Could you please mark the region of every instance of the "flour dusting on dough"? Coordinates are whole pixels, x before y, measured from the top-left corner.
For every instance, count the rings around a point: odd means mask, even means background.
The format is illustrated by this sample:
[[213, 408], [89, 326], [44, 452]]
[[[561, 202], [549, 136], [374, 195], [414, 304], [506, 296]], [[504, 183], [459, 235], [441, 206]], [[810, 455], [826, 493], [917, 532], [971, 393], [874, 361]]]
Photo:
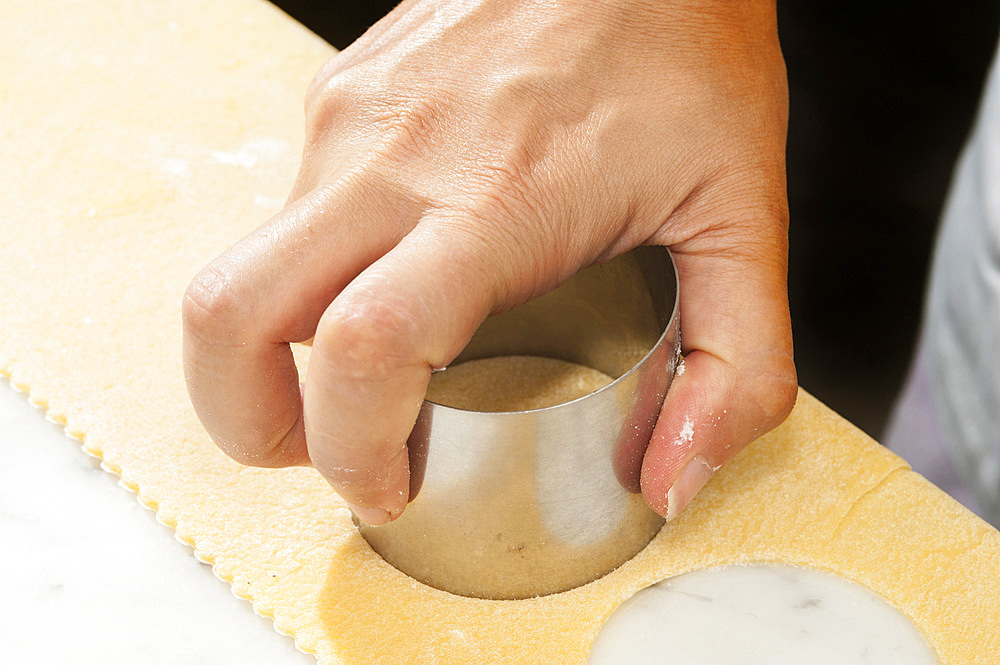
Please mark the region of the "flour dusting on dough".
[[239, 166], [247, 169], [251, 169], [259, 165], [270, 163], [278, 160], [292, 150], [292, 146], [284, 139], [263, 137], [249, 140], [237, 149], [230, 151], [213, 151], [209, 154], [215, 162], [226, 165]]

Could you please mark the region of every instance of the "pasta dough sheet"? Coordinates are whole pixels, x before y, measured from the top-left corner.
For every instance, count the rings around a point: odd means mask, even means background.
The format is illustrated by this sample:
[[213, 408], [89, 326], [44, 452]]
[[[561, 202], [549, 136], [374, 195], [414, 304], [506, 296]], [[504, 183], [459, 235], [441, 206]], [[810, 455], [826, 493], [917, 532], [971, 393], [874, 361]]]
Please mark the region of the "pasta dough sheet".
[[607, 614], [635, 591], [664, 577], [710, 565], [767, 560], [818, 566], [861, 582], [897, 605], [922, 629], [945, 665], [996, 662], [1000, 647], [1000, 534], [912, 472], [902, 462], [804, 392], [787, 422], [749, 447], [715, 477], [680, 518], [666, 526], [643, 552], [615, 572], [591, 584], [562, 594], [520, 601], [488, 601], [457, 597], [425, 587], [401, 574], [374, 555], [352, 524], [347, 508], [312, 469], [267, 470], [243, 468], [220, 453], [204, 433], [187, 401], [180, 362], [180, 298], [196, 269], [278, 209], [294, 177], [302, 143], [301, 92], [332, 49], [271, 6], [257, 0], [129, 0], [13, 2], [1, 1], [0, 80], [0, 346], [0, 369], [129, 486], [242, 597], [323, 664], [400, 663], [581, 663]]

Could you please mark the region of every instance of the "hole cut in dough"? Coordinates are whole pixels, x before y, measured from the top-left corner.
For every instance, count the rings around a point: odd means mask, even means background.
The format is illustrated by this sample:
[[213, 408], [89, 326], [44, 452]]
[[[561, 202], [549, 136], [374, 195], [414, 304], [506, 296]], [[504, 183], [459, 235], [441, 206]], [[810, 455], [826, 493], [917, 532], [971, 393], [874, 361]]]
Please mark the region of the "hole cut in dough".
[[909, 665], [939, 665], [939, 661], [917, 628], [904, 614], [868, 589], [841, 576], [811, 568], [782, 564], [761, 564], [714, 566], [667, 579], [641, 590], [618, 607], [598, 633], [588, 660], [588, 665], [700, 665], [704, 663], [739, 663], [743, 665], [878, 665], [903, 662]]

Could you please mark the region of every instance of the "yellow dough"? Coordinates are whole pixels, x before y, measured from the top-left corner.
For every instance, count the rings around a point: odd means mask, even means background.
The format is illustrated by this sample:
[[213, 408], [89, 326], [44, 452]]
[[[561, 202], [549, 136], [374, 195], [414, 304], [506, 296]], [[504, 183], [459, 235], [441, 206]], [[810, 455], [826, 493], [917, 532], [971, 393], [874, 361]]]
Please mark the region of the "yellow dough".
[[502, 356], [468, 361], [432, 375], [426, 398], [441, 404], [463, 409], [496, 412], [538, 409], [571, 401], [591, 393], [610, 383], [613, 379], [600, 371], [577, 364], [555, 359], [530, 356]]
[[619, 570], [591, 584], [562, 594], [522, 601], [486, 601], [453, 596], [415, 583], [380, 560], [356, 532], [346, 507], [312, 469], [267, 470], [243, 468], [220, 453], [203, 432], [187, 400], [180, 362], [180, 296], [196, 269], [280, 208], [295, 174], [302, 143], [302, 93], [313, 73], [333, 50], [276, 9], [258, 0], [101, 0], [87, 3], [1, 0], [0, 10], [0, 251], [0, 369], [127, 484], [241, 596], [323, 663], [582, 663], [597, 630], [614, 607], [637, 590], [671, 574], [729, 562], [771, 560], [816, 566], [858, 581], [893, 602], [921, 628], [945, 665], [994, 664], [1000, 660], [1000, 535], [805, 392], [787, 423], [749, 447], [715, 477], [680, 518], [666, 526], [646, 550]]

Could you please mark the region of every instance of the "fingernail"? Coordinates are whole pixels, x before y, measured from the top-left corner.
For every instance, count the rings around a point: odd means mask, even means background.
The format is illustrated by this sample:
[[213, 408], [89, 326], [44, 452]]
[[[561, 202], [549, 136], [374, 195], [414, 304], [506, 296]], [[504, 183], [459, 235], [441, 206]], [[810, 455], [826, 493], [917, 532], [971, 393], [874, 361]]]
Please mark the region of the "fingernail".
[[349, 504], [350, 509], [360, 520], [371, 526], [381, 526], [389, 522], [391, 516], [388, 511], [378, 508], [368, 508]]
[[664, 519], [670, 521], [683, 511], [694, 497], [706, 484], [713, 474], [714, 470], [703, 457], [695, 457], [686, 464], [667, 493], [667, 512]]

